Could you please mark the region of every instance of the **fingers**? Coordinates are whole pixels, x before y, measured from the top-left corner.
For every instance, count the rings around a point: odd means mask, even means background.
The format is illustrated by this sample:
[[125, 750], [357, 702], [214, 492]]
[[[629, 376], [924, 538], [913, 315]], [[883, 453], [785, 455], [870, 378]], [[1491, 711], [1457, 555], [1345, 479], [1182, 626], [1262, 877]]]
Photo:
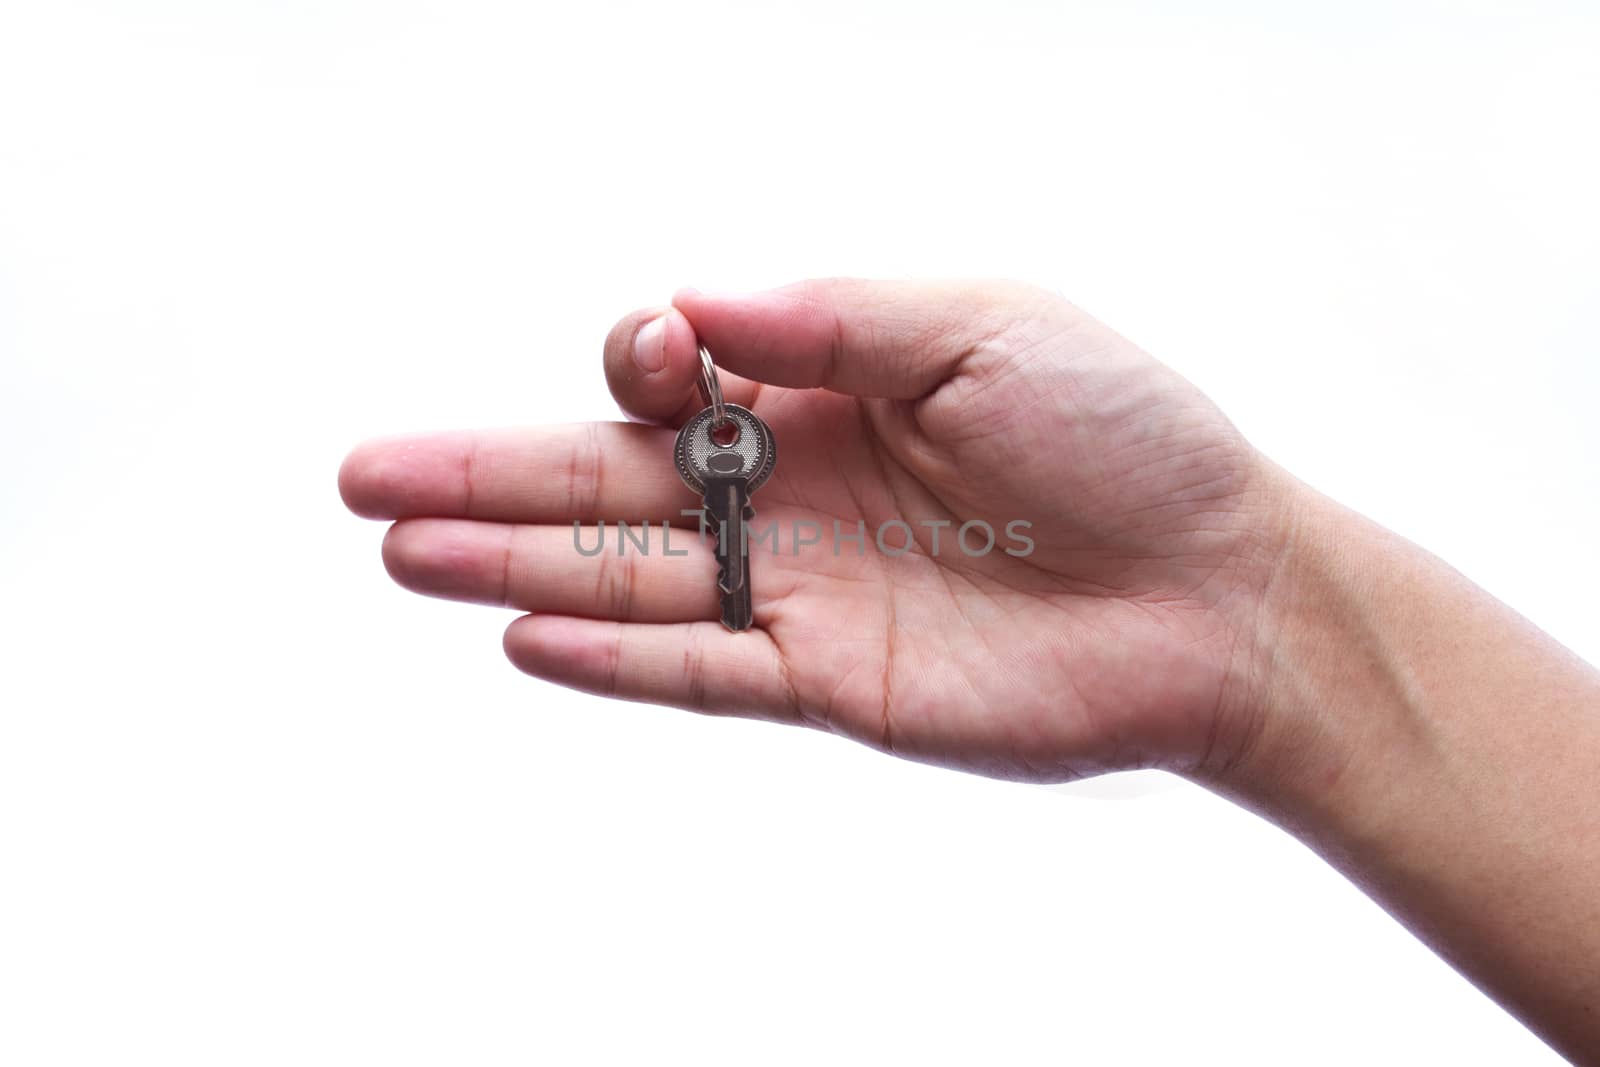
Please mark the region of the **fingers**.
[[731, 633], [715, 622], [654, 625], [530, 614], [513, 622], [505, 633], [504, 646], [509, 659], [524, 672], [570, 688], [621, 699], [665, 704], [701, 711], [742, 715], [799, 722], [798, 707], [788, 694], [778, 649], [762, 631]]
[[374, 440], [358, 446], [345, 460], [339, 475], [340, 491], [349, 509], [364, 517], [390, 519], [419, 516], [463, 517], [507, 522], [552, 523], [678, 519], [681, 509], [698, 507], [700, 503], [671, 471], [674, 435], [670, 430], [622, 423], [592, 423], [522, 429], [454, 432]]
[[454, 519], [419, 518], [397, 522], [385, 537], [382, 556], [390, 574], [401, 586], [424, 595], [513, 607], [524, 611], [650, 623], [680, 622], [717, 618], [713, 553], [692, 528], [667, 534], [653, 523], [648, 530], [633, 528], [623, 554], [617, 528], [575, 530], [570, 526], [515, 525]]
[[[712, 620], [718, 610], [710, 548], [687, 530], [670, 543], [670, 555], [659, 542], [652, 543], [651, 556], [605, 552], [586, 559], [575, 549], [570, 528], [510, 525], [443, 519], [414, 519], [396, 523], [384, 541], [384, 562], [402, 586], [425, 594], [506, 605], [540, 613], [515, 620], [505, 634], [505, 649], [512, 662], [525, 672], [568, 687], [617, 698], [674, 705], [695, 710], [799, 721], [775, 645], [763, 631], [732, 634]], [[592, 549], [595, 531], [588, 530], [579, 543]]]
[[799, 388], [820, 387], [857, 395], [908, 399], [924, 396], [953, 375], [962, 363], [995, 337], [1042, 313], [1059, 313], [1068, 306], [1049, 292], [1012, 282], [887, 282], [835, 279], [804, 282], [765, 292], [737, 295], [704, 293], [691, 289], [680, 291], [672, 301], [720, 364], [754, 381]]
[[[635, 312], [623, 318], [611, 329], [604, 346], [604, 368], [609, 387], [621, 410], [639, 420], [678, 425], [704, 405], [698, 391], [700, 364], [696, 334], [682, 313], [672, 308], [654, 308]], [[725, 372], [719, 376], [726, 400], [747, 405], [755, 390], [753, 385]]]

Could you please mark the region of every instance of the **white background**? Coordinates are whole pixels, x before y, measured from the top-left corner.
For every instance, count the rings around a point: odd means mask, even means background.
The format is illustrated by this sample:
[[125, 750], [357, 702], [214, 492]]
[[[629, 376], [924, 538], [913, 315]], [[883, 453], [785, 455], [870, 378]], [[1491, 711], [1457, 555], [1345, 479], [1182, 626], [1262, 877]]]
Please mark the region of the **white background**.
[[1552, 1055], [1312, 855], [1272, 826], [1184, 784], [1125, 800], [1002, 784], [896, 762], [824, 736], [579, 697], [518, 675], [500, 655], [504, 612], [419, 600], [389, 585], [377, 556], [381, 529], [342, 512], [333, 477], [346, 447], [373, 432], [614, 417], [599, 368], [600, 341], [615, 318], [685, 285], [749, 288], [814, 275], [1010, 274], [1057, 287], [1196, 380], [1275, 458], [1314, 484], [1429, 546], [1592, 660], [1599, 657], [1596, 462], [1600, 18], [1579, 4], [570, 4], [318, 0], [115, 4], [0, 1], [0, 1060], [8, 1064], [1013, 1063], [1551, 1063]]

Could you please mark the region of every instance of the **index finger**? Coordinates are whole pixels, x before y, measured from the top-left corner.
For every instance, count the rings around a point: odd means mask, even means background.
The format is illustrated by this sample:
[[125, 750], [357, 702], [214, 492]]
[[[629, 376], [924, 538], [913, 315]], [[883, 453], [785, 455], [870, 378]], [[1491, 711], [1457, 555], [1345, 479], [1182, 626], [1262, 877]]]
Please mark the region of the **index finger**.
[[676, 294], [672, 303], [714, 351], [726, 353], [728, 364], [758, 381], [791, 388], [823, 388], [859, 396], [916, 399], [929, 394], [1000, 337], [1056, 329], [1084, 317], [1057, 295], [1030, 285], [1004, 281], [882, 281], [836, 278], [812, 280], [754, 293], [714, 293], [685, 288]]
[[662, 428], [610, 422], [493, 430], [447, 432], [377, 439], [360, 444], [348, 455], [339, 472], [339, 488], [348, 508], [364, 517], [390, 519], [425, 516], [469, 518], [520, 523], [681, 520], [681, 510], [698, 506], [699, 501], [672, 472], [673, 431]]

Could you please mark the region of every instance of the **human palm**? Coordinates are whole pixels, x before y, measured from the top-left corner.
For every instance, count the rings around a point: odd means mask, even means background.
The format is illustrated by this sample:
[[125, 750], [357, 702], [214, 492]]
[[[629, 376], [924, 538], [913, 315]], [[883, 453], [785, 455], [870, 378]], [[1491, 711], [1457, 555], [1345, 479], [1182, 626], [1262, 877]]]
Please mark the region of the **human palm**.
[[[917, 285], [829, 281], [736, 298], [681, 292], [673, 308], [635, 313], [618, 323], [606, 345], [606, 373], [622, 406], [666, 426], [607, 424], [371, 442], [352, 453], [340, 476], [345, 498], [360, 514], [400, 519], [386, 540], [385, 559], [396, 579], [419, 592], [499, 603], [529, 611], [506, 631], [507, 654], [527, 672], [605, 695], [807, 723], [904, 755], [1004, 777], [1056, 780], [1119, 767], [1157, 765], [1193, 770], [1229, 760], [1254, 729], [1237, 690], [1272, 540], [1272, 497], [1261, 461], [1221, 414], [1189, 384], [1058, 297], [1018, 285]], [[673, 540], [674, 555], [605, 552], [589, 558], [574, 550], [572, 523], [658, 520], [699, 504], [671, 473], [673, 428], [695, 410], [696, 334], [724, 365], [723, 389], [770, 423], [780, 445], [777, 471], [755, 497], [751, 575], [756, 630], [732, 635], [717, 625], [711, 549], [686, 535]]]

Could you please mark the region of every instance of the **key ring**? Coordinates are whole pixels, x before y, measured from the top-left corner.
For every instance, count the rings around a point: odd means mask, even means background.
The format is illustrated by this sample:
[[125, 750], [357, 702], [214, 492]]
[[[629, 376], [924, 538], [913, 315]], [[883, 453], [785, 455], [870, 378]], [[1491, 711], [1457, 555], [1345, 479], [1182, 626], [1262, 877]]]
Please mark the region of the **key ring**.
[[729, 423], [727, 411], [716, 369], [705, 346], [701, 343], [698, 348], [701, 365], [699, 388], [705, 403], [712, 408], [713, 415], [711, 427], [717, 430]]

